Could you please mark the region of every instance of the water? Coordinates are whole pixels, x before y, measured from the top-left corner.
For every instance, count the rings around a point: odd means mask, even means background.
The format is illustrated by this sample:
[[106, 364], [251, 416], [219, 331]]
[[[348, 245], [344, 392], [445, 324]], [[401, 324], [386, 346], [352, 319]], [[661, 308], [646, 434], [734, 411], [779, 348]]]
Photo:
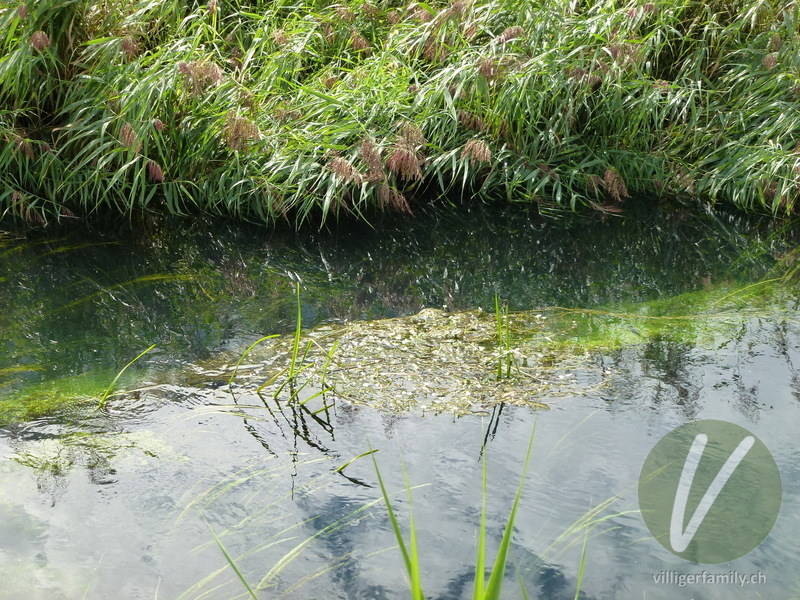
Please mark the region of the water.
[[[795, 428], [800, 408], [800, 338], [791, 289], [773, 297], [768, 311], [754, 298], [729, 325], [711, 333], [655, 336], [590, 354], [575, 393], [551, 397], [546, 412], [501, 403], [475, 415], [390, 414], [338, 400], [329, 411], [269, 410], [251, 393], [232, 395], [219, 381], [185, 376], [229, 360], [261, 336], [294, 329], [294, 281], [301, 280], [304, 326], [408, 315], [427, 307], [492, 310], [495, 291], [517, 311], [559, 306], [609, 310], [727, 284], [733, 287], [766, 278], [793, 243], [794, 231], [744, 217], [663, 207], [634, 210], [623, 218], [544, 221], [522, 210], [461, 209], [450, 215], [427, 211], [409, 224], [387, 218], [373, 229], [356, 226], [303, 234], [175, 221], [107, 233], [67, 230], [0, 239], [0, 319], [6, 350], [0, 361], [0, 390], [7, 403], [20, 394], [102, 393], [117, 371], [151, 343], [157, 346], [122, 378], [123, 386], [144, 389], [110, 398], [102, 411], [79, 406], [63, 414], [10, 424], [3, 428], [0, 501], [0, 598], [246, 598], [213, 533], [264, 598], [407, 598], [402, 560], [383, 505], [370, 455], [348, 462], [373, 448], [402, 526], [407, 532], [409, 507], [402, 470], [405, 463], [412, 494], [426, 597], [445, 599], [471, 598], [481, 501], [481, 456], [488, 466], [487, 553], [492, 561], [519, 482], [528, 440], [535, 425], [534, 448], [514, 531], [503, 598], [521, 598], [520, 579], [530, 598], [574, 598], [584, 543], [587, 557], [581, 592], [584, 598], [788, 598], [800, 595], [800, 583], [788, 565], [796, 563], [800, 486]], [[723, 565], [694, 565], [672, 555], [653, 540], [638, 512], [637, 483], [646, 454], [673, 427], [699, 419], [721, 419], [742, 425], [764, 441], [777, 461], [783, 480], [783, 505], [774, 531], [757, 549]], [[661, 574], [730, 573], [764, 577], [753, 585], [656, 583]], [[589, 534], [570, 526], [605, 501]]]

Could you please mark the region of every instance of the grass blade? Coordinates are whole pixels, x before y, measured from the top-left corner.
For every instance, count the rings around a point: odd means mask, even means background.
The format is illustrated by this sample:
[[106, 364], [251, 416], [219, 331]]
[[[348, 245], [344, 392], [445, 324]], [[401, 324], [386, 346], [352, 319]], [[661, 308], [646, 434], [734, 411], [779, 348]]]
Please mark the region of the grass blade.
[[530, 439], [517, 492], [506, 525], [504, 533], [486, 589], [484, 598], [495, 600], [500, 600], [501, 596], [501, 590], [511, 539], [513, 532], [513, 526], [521, 497], [531, 455], [535, 436], [536, 423], [535, 421]]
[[[410, 554], [406, 545], [392, 506], [374, 454], [373, 453], [372, 458], [378, 479], [384, 501], [388, 511], [394, 533], [401, 551], [408, 575], [413, 600], [424, 600], [424, 595], [420, 585], [418, 557], [416, 550], [414, 531], [413, 516], [411, 522], [412, 545]], [[411, 491], [408, 489], [409, 499]], [[406, 478], [406, 483], [408, 488], [408, 482]]]
[[108, 397], [112, 392], [118, 380], [121, 376], [129, 367], [154, 348], [155, 348], [155, 344], [147, 348], [122, 368], [117, 374], [102, 396], [97, 408], [102, 409]]
[[229, 564], [239, 579], [247, 590], [251, 598], [255, 600], [259, 600], [255, 592], [249, 584], [237, 565], [211, 527], [207, 522], [207, 524], [210, 532]]

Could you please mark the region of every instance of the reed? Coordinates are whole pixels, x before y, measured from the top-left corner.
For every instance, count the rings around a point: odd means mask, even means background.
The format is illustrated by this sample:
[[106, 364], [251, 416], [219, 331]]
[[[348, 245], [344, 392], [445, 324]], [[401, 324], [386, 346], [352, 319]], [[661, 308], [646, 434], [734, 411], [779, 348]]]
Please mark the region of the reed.
[[[486, 462], [486, 453], [482, 453], [482, 501], [481, 520], [477, 536], [477, 549], [472, 599], [477, 600], [498, 600], [502, 597], [502, 589], [514, 525], [522, 494], [535, 439], [535, 424], [534, 422], [516, 494], [508, 516], [496, 558], [489, 570], [487, 580], [486, 557], [486, 502], [488, 488]], [[411, 599], [420, 600], [425, 598], [422, 588], [420, 570], [421, 558], [417, 545], [410, 484], [404, 466], [403, 468], [409, 504], [409, 531], [407, 544], [393, 508], [376, 460], [374, 453], [372, 457], [382, 494], [398, 544], [408, 576]], [[604, 504], [601, 509], [596, 509], [583, 517], [579, 524], [584, 530], [584, 545], [578, 569], [578, 579], [575, 598], [579, 598], [586, 558], [586, 548], [588, 540], [588, 531], [600, 522], [596, 517], [608, 504]], [[574, 525], [563, 536], [574, 535], [579, 525]], [[524, 585], [520, 582], [523, 594], [527, 597]]]
[[800, 121], [791, 110], [800, 96], [797, 66], [799, 7], [774, 0], [713, 1], [685, 0], [623, 5], [605, 0], [573, 6], [551, 0], [532, 5], [493, 0], [402, 5], [396, 2], [365, 5], [359, 0], [330, 5], [306, 1], [215, 3], [137, 0], [119, 5], [81, 0], [44, 0], [32, 4], [0, 3], [0, 214], [36, 224], [110, 210], [131, 214], [154, 209], [178, 214], [207, 213], [264, 222], [287, 220], [296, 225], [347, 216], [366, 219], [379, 210], [413, 210], [416, 195], [454, 193], [486, 199], [533, 203], [542, 211], [588, 208], [617, 213], [629, 196], [685, 198], [777, 214], [792, 213], [800, 191]]

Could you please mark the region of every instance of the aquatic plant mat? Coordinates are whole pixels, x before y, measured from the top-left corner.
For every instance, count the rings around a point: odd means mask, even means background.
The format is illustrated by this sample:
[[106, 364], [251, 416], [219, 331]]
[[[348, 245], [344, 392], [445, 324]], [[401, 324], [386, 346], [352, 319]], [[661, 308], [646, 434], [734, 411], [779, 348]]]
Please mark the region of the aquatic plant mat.
[[199, 382], [227, 381], [233, 394], [256, 394], [273, 407], [287, 401], [302, 405], [321, 396], [321, 412], [328, 409], [335, 398], [389, 412], [422, 411], [461, 414], [484, 410], [501, 402], [543, 409], [558, 399], [591, 392], [608, 383], [613, 374], [602, 367], [601, 354], [663, 340], [712, 348], [722, 347], [735, 338], [748, 319], [761, 318], [779, 311], [785, 315], [793, 295], [782, 291], [780, 278], [734, 288], [722, 287], [683, 294], [676, 297], [606, 309], [574, 309], [555, 307], [538, 311], [488, 313], [480, 310], [450, 313], [436, 309], [426, 309], [409, 317], [321, 326], [300, 335], [261, 338], [237, 362], [213, 367], [201, 364], [192, 366]]
[[[307, 371], [299, 387], [310, 377], [314, 386], [297, 397], [301, 402], [321, 390], [354, 404], [365, 405], [391, 412], [415, 410], [461, 414], [490, 407], [500, 402], [543, 408], [542, 397], [554, 398], [577, 393], [575, 372], [592, 368], [588, 355], [572, 352], [559, 355], [542, 353], [546, 342], [542, 316], [537, 314], [514, 315], [512, 328], [514, 344], [508, 348], [498, 346], [495, 316], [479, 310], [451, 314], [435, 309], [426, 309], [410, 317], [350, 323], [344, 326], [323, 326], [310, 331], [305, 338], [311, 346], [303, 361]], [[247, 355], [248, 365], [239, 365], [233, 387], [234, 392], [253, 391], [284, 369], [293, 347], [292, 338], [282, 338]], [[275, 381], [257, 391], [263, 398], [273, 396], [282, 383], [279, 375]], [[497, 377], [498, 362], [512, 362], [511, 372]], [[213, 372], [199, 370], [206, 375], [223, 376], [231, 371], [229, 366]]]

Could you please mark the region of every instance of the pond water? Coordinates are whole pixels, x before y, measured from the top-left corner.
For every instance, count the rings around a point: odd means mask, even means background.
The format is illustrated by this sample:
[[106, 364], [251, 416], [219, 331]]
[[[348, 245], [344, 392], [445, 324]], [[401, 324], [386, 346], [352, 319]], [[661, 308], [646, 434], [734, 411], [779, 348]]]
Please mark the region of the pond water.
[[[372, 227], [351, 225], [299, 235], [244, 226], [170, 220], [89, 230], [80, 226], [0, 236], [0, 323], [5, 351], [0, 358], [0, 598], [247, 598], [247, 591], [223, 555], [223, 546], [259, 598], [408, 598], [407, 577], [371, 459], [376, 458], [400, 523], [407, 534], [410, 509], [402, 467], [410, 484], [425, 596], [443, 600], [471, 598], [481, 506], [482, 458], [487, 466], [487, 556], [491, 565], [516, 494], [531, 433], [536, 434], [513, 533], [502, 598], [574, 599], [579, 582], [581, 598], [800, 598], [800, 578], [792, 567], [800, 558], [800, 454], [796, 427], [800, 422], [800, 332], [797, 289], [790, 279], [758, 284], [791, 270], [797, 229], [782, 223], [644, 202], [622, 216], [543, 219], [526, 210], [477, 207], [420, 211], [413, 220], [383, 219]], [[540, 376], [509, 378], [514, 394], [457, 411], [425, 401], [401, 409], [369, 404], [369, 397], [394, 395], [364, 374], [360, 400], [305, 391], [306, 403], [265, 400], [246, 382], [266, 383], [274, 343], [291, 346], [297, 311], [296, 281], [300, 283], [302, 326], [320, 332], [353, 332], [352, 322], [395, 318], [396, 331], [409, 330], [420, 310], [442, 324], [481, 308], [494, 318], [496, 294], [515, 320], [541, 319], [533, 351], [540, 365], [568, 355], [547, 376], [568, 378], [569, 386], [551, 386]], [[741, 424], [766, 444], [781, 471], [783, 500], [776, 525], [764, 542], [740, 559], [718, 565], [690, 563], [666, 551], [646, 528], [636, 496], [641, 468], [653, 445], [676, 426], [705, 418]], [[389, 363], [390, 335], [376, 332], [361, 360], [365, 371]], [[747, 584], [676, 583], [679, 575], [732, 573], [757, 579]], [[240, 382], [228, 385], [233, 366], [251, 344], [275, 332], [286, 337], [259, 344], [241, 364]], [[119, 371], [150, 345], [156, 346], [123, 373], [110, 396], [100, 401]], [[431, 381], [451, 368], [433, 361], [418, 370]], [[410, 367], [394, 377], [400, 396]], [[493, 344], [477, 345], [495, 358]]]

